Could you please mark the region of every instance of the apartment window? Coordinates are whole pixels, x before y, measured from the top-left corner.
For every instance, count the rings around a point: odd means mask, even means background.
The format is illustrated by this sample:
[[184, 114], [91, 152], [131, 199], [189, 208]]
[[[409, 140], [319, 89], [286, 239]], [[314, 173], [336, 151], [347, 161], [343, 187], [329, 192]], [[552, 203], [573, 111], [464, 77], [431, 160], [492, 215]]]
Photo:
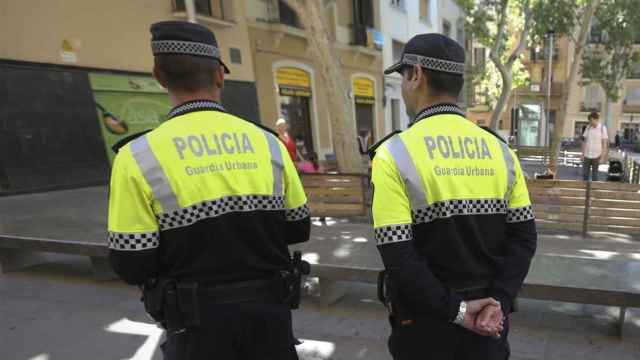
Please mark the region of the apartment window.
[[640, 63], [633, 63], [629, 72], [628, 78], [633, 79], [640, 79]]
[[[202, 15], [208, 16], [212, 16], [211, 0], [194, 0], [195, 8], [197, 14]], [[174, 0], [174, 10], [177, 11], [182, 11], [182, 12], [186, 11], [186, 6], [184, 0]]]
[[390, 4], [395, 7], [399, 8], [403, 10], [405, 9], [405, 1], [403, 0], [390, 0]]
[[585, 93], [584, 100], [581, 107], [581, 111], [595, 111], [593, 110], [599, 111], [601, 106], [601, 96], [600, 89], [598, 85], [593, 84], [585, 87]]
[[585, 130], [589, 123], [590, 122], [576, 121], [574, 125], [574, 138], [579, 138], [583, 135]]
[[400, 61], [404, 48], [405, 44], [401, 42], [394, 40], [392, 42], [392, 50], [393, 62], [396, 63]]
[[279, 7], [279, 22], [283, 24], [288, 25], [293, 27], [302, 28], [302, 26], [295, 12], [292, 8], [287, 5], [285, 1], [280, 0], [278, 1]]
[[480, 68], [484, 68], [486, 63], [486, 48], [474, 48], [474, 52], [473, 65]]
[[242, 64], [242, 60], [241, 51], [239, 48], [231, 47], [230, 47], [229, 51], [231, 63], [236, 64]]
[[630, 106], [640, 106], [640, 86], [635, 85], [637, 86], [628, 86], [626, 90], [625, 105]]
[[[232, 20], [232, 0], [194, 0], [196, 14], [226, 20]], [[185, 0], [174, 0], [173, 3], [174, 11], [183, 12], [187, 11], [186, 10]]]
[[369, 27], [374, 27], [374, 16], [373, 5], [372, 0], [353, 0], [354, 24], [363, 25]]
[[372, 0], [352, 0], [353, 12], [353, 44], [355, 45], [368, 46], [368, 29], [374, 27], [373, 5]]
[[462, 45], [465, 43], [464, 41], [465, 35], [464, 37], [465, 31], [465, 24], [464, 19], [458, 19], [456, 25], [456, 39], [459, 44]]
[[430, 0], [420, 0], [420, 10], [419, 8], [420, 19], [429, 22], [430, 20]]
[[445, 36], [450, 37], [451, 37], [451, 24], [449, 21], [445, 20], [443, 20], [442, 28], [442, 32]]

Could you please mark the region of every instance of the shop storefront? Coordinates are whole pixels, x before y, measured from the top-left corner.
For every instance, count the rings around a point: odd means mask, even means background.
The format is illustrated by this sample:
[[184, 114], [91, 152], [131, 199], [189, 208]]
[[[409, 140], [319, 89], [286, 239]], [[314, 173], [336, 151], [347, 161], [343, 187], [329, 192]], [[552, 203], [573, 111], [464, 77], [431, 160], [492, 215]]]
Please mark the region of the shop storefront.
[[300, 155], [306, 158], [314, 151], [313, 131], [311, 123], [311, 102], [313, 101], [311, 87], [311, 75], [306, 71], [299, 68], [286, 66], [276, 68], [276, 83], [278, 91], [278, 104], [281, 116], [286, 120], [289, 125], [289, 134], [294, 138]]
[[375, 105], [375, 84], [373, 80], [363, 77], [354, 77], [352, 83], [352, 90], [354, 103], [357, 133], [360, 151], [363, 155], [369, 147], [373, 144], [375, 137], [374, 123]]

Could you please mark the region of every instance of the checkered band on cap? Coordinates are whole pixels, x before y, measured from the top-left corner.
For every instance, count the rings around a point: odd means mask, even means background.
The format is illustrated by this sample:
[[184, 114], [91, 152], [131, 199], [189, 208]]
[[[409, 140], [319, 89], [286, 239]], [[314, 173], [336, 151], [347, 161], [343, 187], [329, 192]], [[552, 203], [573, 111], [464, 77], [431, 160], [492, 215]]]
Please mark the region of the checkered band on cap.
[[108, 232], [108, 238], [109, 248], [113, 250], [124, 251], [137, 251], [157, 248], [159, 245], [159, 232], [138, 233]]
[[425, 207], [417, 209], [413, 211], [414, 224], [431, 222], [437, 219], [442, 219], [460, 215], [484, 215], [503, 214], [507, 213], [507, 203], [502, 199], [466, 199], [462, 200], [452, 200], [437, 202]]
[[374, 229], [374, 236], [378, 245], [382, 245], [399, 242], [408, 241], [412, 240], [413, 236], [412, 233], [412, 229], [410, 224], [404, 224], [400, 225], [392, 225], [380, 227]]
[[285, 215], [286, 221], [296, 221], [301, 220], [307, 217], [309, 217], [310, 213], [309, 208], [307, 204], [305, 204], [302, 206], [297, 208], [291, 209], [285, 209]]
[[463, 63], [445, 60], [413, 54], [404, 54], [402, 60], [402, 64], [412, 65], [416, 65], [432, 70], [445, 72], [454, 74], [463, 75], [465, 71], [465, 65], [463, 61]]
[[151, 42], [152, 51], [154, 55], [163, 54], [181, 54], [199, 56], [209, 57], [217, 59], [220, 59], [220, 52], [218, 48], [212, 45], [197, 42], [170, 40], [160, 40]]
[[523, 207], [517, 208], [509, 208], [507, 211], [507, 222], [509, 223], [522, 222], [535, 219], [535, 215], [533, 209], [531, 205]]
[[157, 216], [158, 221], [161, 230], [167, 230], [187, 226], [204, 219], [217, 217], [226, 214], [236, 212], [241, 212], [277, 210], [284, 210], [284, 200], [283, 196], [260, 195], [246, 195], [244, 196], [229, 196], [196, 204], [179, 210]]

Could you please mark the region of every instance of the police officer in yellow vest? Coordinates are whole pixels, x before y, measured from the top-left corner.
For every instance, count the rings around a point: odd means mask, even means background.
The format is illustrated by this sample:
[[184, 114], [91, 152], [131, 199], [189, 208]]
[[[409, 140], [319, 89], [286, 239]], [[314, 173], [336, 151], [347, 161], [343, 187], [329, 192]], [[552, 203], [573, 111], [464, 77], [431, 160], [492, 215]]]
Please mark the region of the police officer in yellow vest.
[[531, 259], [535, 251], [537, 238], [533, 214], [524, 177], [517, 159], [505, 142], [469, 121], [456, 102], [463, 85], [464, 49], [456, 42], [440, 34], [417, 35], [407, 43], [400, 61], [384, 73], [398, 72], [403, 76], [402, 93], [409, 114], [414, 119], [408, 129], [385, 139], [372, 149], [373, 216], [375, 237], [385, 268], [380, 278], [380, 298], [390, 308], [392, 331], [389, 341], [390, 352], [396, 360], [425, 358], [438, 360], [479, 359], [506, 359], [510, 356], [507, 340], [509, 325], [504, 316], [512, 312], [514, 300], [529, 269]]
[[167, 329], [167, 341], [161, 346], [166, 359], [297, 359], [289, 309], [297, 306], [301, 266], [290, 259], [288, 245], [308, 240], [310, 228], [309, 213], [301, 182], [283, 144], [274, 133], [226, 112], [220, 101], [227, 66], [222, 62], [216, 40], [212, 32], [201, 25], [174, 21], [157, 23], [151, 26], [154, 76], [168, 91], [174, 107], [163, 124], [122, 147], [115, 158], [111, 179], [108, 222], [110, 257], [113, 268], [127, 283], [144, 286], [145, 309]]

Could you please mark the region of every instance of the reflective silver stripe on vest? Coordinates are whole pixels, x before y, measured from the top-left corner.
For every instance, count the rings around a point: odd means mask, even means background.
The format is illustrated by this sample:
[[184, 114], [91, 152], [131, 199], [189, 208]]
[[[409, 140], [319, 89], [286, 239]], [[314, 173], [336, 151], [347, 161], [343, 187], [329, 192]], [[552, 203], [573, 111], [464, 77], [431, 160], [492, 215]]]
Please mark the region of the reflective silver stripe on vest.
[[150, 146], [146, 135], [134, 140], [131, 144], [131, 152], [138, 165], [141, 170], [143, 176], [151, 188], [154, 198], [161, 204], [164, 213], [172, 212], [180, 208], [177, 198], [171, 187], [167, 177]]
[[403, 179], [410, 198], [411, 205], [413, 210], [426, 206], [427, 204], [424, 188], [421, 178], [417, 171], [414, 163], [404, 143], [398, 135], [397, 137], [392, 138], [388, 146], [388, 150], [393, 157], [400, 174]]
[[510, 150], [507, 144], [503, 142], [498, 140], [498, 141], [501, 146], [502, 151], [504, 160], [506, 164], [507, 176], [507, 190], [505, 194], [505, 199], [508, 201], [510, 197], [513, 186], [515, 179], [515, 167], [512, 155], [511, 156]]
[[264, 134], [267, 139], [271, 156], [272, 161], [273, 177], [274, 182], [273, 191], [273, 195], [283, 195], [283, 171], [284, 165], [281, 150], [279, 145], [279, 141], [274, 135], [270, 133], [265, 131]]

